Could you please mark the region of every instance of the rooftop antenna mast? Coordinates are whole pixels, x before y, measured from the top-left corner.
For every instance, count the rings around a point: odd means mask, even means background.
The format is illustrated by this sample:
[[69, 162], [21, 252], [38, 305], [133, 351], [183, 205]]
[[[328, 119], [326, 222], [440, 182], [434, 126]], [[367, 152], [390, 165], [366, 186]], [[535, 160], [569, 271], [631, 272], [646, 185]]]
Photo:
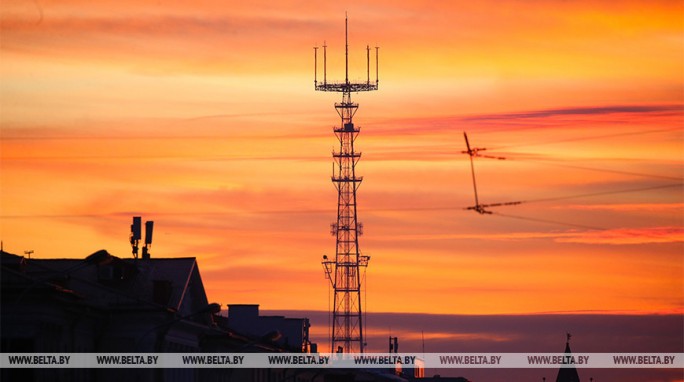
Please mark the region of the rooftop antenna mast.
[[131, 226], [131, 231], [129, 239], [132, 247], [132, 253], [134, 258], [137, 259], [138, 255], [139, 243], [142, 237], [142, 229], [141, 227], [142, 223], [142, 219], [138, 216], [133, 216], [133, 222]]
[[[131, 232], [129, 238], [132, 249], [133, 258], [137, 259], [140, 241], [142, 238], [142, 218], [139, 216], [134, 216], [131, 226]], [[150, 259], [150, 252], [149, 252], [152, 242], [152, 240], [154, 221], [146, 221], [145, 224], [146, 233], [145, 231], [144, 245], [142, 249], [142, 259], [146, 260]]]
[[356, 166], [361, 156], [360, 152], [355, 151], [354, 142], [360, 131], [360, 127], [354, 125], [352, 119], [359, 105], [351, 101], [351, 92], [378, 91], [378, 47], [375, 47], [376, 59], [376, 77], [373, 83], [370, 79], [370, 47], [366, 46], [367, 54], [367, 82], [349, 82], [349, 71], [348, 20], [345, 16], [345, 82], [327, 82], [327, 44], [323, 44], [323, 83], [317, 82], [317, 59], [318, 47], [314, 47], [315, 59], [315, 91], [342, 93], [342, 102], [335, 104], [335, 108], [341, 119], [340, 126], [333, 126], [333, 131], [339, 142], [339, 151], [333, 150], [333, 168], [332, 181], [338, 191], [337, 220], [331, 224], [331, 234], [336, 237], [336, 251], [334, 259], [323, 256], [322, 265], [334, 291], [334, 296], [332, 309], [331, 352], [342, 352], [347, 353], [358, 352], [363, 353], [365, 348], [361, 295], [362, 286], [361, 269], [367, 267], [370, 257], [362, 254], [359, 248], [359, 237], [363, 232], [363, 224], [357, 220], [357, 191], [362, 180], [356, 173]]

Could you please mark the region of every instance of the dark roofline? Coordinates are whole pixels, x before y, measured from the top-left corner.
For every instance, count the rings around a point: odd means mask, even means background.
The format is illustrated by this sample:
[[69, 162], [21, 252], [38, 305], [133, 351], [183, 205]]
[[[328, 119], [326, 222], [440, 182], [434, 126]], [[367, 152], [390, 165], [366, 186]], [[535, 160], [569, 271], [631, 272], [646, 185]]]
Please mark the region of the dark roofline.
[[78, 299], [83, 299], [84, 297], [80, 294], [70, 289], [65, 288], [61, 286], [51, 282], [48, 280], [42, 280], [32, 276], [26, 274], [26, 273], [12, 269], [8, 267], [2, 267], [2, 271], [10, 273], [17, 277], [21, 278], [33, 283], [31, 286], [24, 288], [27, 290], [33, 289], [33, 284], [39, 285], [59, 294], [67, 295], [67, 296]]
[[227, 306], [237, 306], [235, 307], [244, 306], [257, 306], [257, 307], [261, 304], [247, 304], [240, 303], [236, 304], [227, 304]]
[[178, 257], [170, 258], [172, 257], [164, 258], [159, 258], [159, 257], [147, 259], [140, 259], [130, 258], [126, 257], [128, 258], [122, 258], [122, 260], [127, 261], [140, 261], [144, 262], [147, 261], [160, 261], [165, 260], [163, 261], [172, 260], [192, 260], [196, 261], [197, 257]]
[[[18, 259], [24, 258], [26, 260], [43, 262], [44, 261], [69, 261], [78, 262], [85, 261], [88, 257], [82, 258], [30, 258], [1, 250], [0, 255], [5, 256], [14, 257]], [[153, 258], [144, 260], [131, 258], [121, 258], [114, 255], [110, 255], [113, 257], [126, 262], [133, 261], [158, 261], [165, 260], [163, 261], [174, 260], [192, 260], [196, 261], [198, 259], [195, 257], [185, 257], [163, 258]]]
[[[187, 275], [180, 297], [179, 297], [177, 306], [174, 309], [179, 310], [184, 300], [186, 293], [187, 293], [190, 282], [195, 270], [197, 269], [197, 263], [196, 258], [192, 258], [192, 265], [190, 270]], [[201, 282], [201, 278], [200, 276], [200, 280]], [[202, 282], [202, 286], [203, 288], [203, 284]]]
[[[179, 310], [160, 304], [139, 298], [138, 296], [125, 293], [117, 289], [113, 288], [70, 274], [69, 277], [85, 284], [91, 285], [110, 293], [115, 294], [136, 302], [144, 304], [154, 309], [170, 312], [175, 314]], [[21, 256], [10, 254], [7, 255], [24, 258], [27, 264], [32, 264], [45, 270], [57, 273], [68, 273], [70, 270], [58, 270], [50, 268], [44, 264], [44, 259], [28, 259]], [[12, 270], [3, 264], [3, 269], [17, 273], [22, 273]], [[21, 275], [35, 281], [41, 281], [28, 275]], [[67, 259], [71, 260], [79, 261], [79, 259]], [[43, 283], [49, 283], [46, 279]], [[56, 261], [60, 259], [52, 259]]]

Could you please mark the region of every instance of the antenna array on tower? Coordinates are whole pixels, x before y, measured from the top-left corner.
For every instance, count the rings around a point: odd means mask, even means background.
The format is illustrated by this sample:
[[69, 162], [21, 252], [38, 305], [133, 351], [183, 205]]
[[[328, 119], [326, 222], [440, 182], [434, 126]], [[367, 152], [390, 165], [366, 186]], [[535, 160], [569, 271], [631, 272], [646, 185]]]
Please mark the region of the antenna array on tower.
[[362, 285], [361, 270], [366, 268], [371, 257], [360, 254], [359, 239], [363, 230], [363, 224], [357, 220], [357, 190], [364, 177], [356, 175], [356, 166], [361, 156], [360, 152], [356, 151], [354, 145], [360, 130], [352, 121], [359, 104], [351, 102], [351, 92], [373, 91], [378, 89], [378, 47], [375, 48], [376, 78], [372, 83], [370, 79], [370, 47], [366, 46], [367, 60], [367, 82], [349, 82], [348, 21], [345, 17], [345, 80], [341, 82], [327, 82], [327, 45], [323, 44], [323, 81], [319, 82], [317, 77], [318, 67], [318, 47], [314, 47], [315, 57], [315, 91], [342, 92], [342, 102], [334, 104], [341, 119], [341, 124], [332, 129], [339, 142], [339, 149], [333, 151], [333, 173], [331, 178], [338, 192], [337, 219], [331, 226], [331, 232], [336, 238], [336, 252], [333, 260], [324, 255], [322, 263], [326, 276], [334, 290], [334, 300], [332, 309], [331, 352], [363, 352], [365, 347], [361, 295]]
[[345, 81], [327, 82], [327, 46], [324, 42], [323, 49], [323, 82], [318, 82], [318, 51], [319, 47], [314, 47], [315, 59], [315, 74], [314, 78], [315, 90], [320, 91], [326, 91], [347, 93], [354, 92], [371, 91], [378, 90], [379, 78], [378, 76], [379, 72], [379, 61], [378, 57], [379, 51], [379, 47], [375, 46], [375, 81], [371, 83], [370, 76], [371, 49], [369, 45], [366, 46], [367, 56], [367, 82], [349, 82], [348, 25], [348, 21], [345, 17]]

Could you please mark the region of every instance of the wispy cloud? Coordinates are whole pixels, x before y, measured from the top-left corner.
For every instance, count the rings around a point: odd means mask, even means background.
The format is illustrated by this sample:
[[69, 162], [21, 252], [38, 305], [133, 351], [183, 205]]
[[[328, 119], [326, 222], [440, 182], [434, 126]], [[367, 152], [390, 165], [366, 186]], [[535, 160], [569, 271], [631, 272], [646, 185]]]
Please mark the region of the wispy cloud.
[[684, 105], [616, 105], [602, 106], [580, 107], [552, 109], [513, 113], [507, 113], [487, 114], [475, 116], [470, 116], [463, 119], [466, 121], [508, 120], [546, 118], [568, 116], [579, 116], [619, 114], [637, 114], [641, 115], [648, 114], [657, 114], [680, 115], [684, 112]]
[[609, 211], [675, 211], [684, 212], [684, 203], [631, 203], [629, 204], [573, 204], [562, 206], [566, 209], [572, 209], [592, 211], [596, 210]]
[[557, 242], [566, 243], [599, 244], [620, 245], [650, 244], [659, 243], [675, 243], [684, 242], [684, 227], [654, 227], [652, 228], [629, 228], [613, 229], [601, 231], [590, 231], [578, 233], [569, 233], [557, 238]]

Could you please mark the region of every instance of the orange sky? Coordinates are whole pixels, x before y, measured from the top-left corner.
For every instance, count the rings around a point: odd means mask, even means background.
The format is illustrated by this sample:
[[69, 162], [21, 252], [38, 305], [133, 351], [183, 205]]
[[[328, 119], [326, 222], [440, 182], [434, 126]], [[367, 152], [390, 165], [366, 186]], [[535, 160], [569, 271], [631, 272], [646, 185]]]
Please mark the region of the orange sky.
[[[684, 199], [682, 191], [684, 140], [684, 7], [680, 1], [478, 1], [355, 1], [342, 5], [326, 2], [235, 2], [45, 1], [5, 1], [0, 4], [0, 229], [5, 250], [19, 254], [32, 249], [35, 257], [83, 257], [103, 247], [119, 257], [129, 257], [128, 230], [133, 214], [156, 222], [152, 257], [197, 256], [210, 300], [222, 303], [260, 303], [263, 309], [327, 309], [328, 286], [320, 263], [322, 254], [333, 254], [335, 243], [328, 230], [336, 212], [336, 192], [329, 180], [335, 138], [330, 127], [340, 122], [332, 106], [341, 96], [313, 91], [313, 46], [328, 42], [329, 79], [343, 79], [344, 11], [349, 12], [351, 78], [365, 79], [365, 45], [380, 46], [380, 91], [351, 96], [361, 105], [354, 121], [363, 128], [356, 145], [364, 152], [358, 170], [365, 179], [359, 191], [359, 216], [366, 230], [359, 247], [372, 258], [367, 275], [367, 310], [382, 311], [469, 314], [597, 311], [628, 312], [684, 311]], [[495, 215], [483, 216], [462, 209], [473, 204], [469, 164], [461, 132], [467, 131], [472, 144], [508, 158], [507, 162], [478, 158], [475, 163], [481, 202], [528, 201], [522, 205], [498, 208]]]

